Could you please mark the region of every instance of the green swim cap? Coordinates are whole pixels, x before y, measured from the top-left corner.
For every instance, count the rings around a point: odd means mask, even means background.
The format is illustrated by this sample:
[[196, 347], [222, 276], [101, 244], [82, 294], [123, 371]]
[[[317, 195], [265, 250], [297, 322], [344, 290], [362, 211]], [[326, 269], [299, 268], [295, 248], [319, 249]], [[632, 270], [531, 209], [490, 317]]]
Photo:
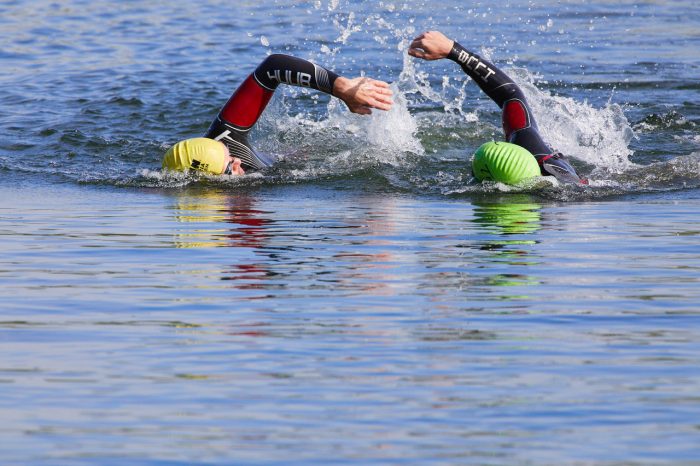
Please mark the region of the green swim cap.
[[474, 175], [479, 181], [488, 180], [496, 181], [508, 184], [515, 184], [525, 179], [541, 175], [539, 166], [534, 156], [523, 147], [511, 143], [494, 141], [483, 144], [475, 153], [472, 162], [472, 170]]

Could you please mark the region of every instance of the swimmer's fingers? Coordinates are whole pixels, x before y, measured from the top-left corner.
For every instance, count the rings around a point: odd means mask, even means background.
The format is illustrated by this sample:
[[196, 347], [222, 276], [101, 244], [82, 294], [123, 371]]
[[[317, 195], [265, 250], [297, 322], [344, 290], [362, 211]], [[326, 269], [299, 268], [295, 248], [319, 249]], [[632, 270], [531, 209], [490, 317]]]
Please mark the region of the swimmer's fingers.
[[382, 110], [389, 110], [391, 107], [393, 102], [391, 97], [393, 93], [388, 87], [383, 86], [389, 84], [364, 78], [359, 82], [358, 90], [353, 100], [361, 107], [363, 107], [363, 115], [365, 109], [369, 109], [374, 108]]
[[383, 81], [376, 80], [370, 79], [372, 78], [367, 78], [363, 83], [364, 86], [369, 89], [374, 93], [387, 96], [392, 96], [393, 92], [391, 89], [389, 84]]
[[391, 89], [385, 88], [379, 88], [374, 91], [379, 95], [384, 96], [389, 98], [393, 96], [393, 92]]
[[385, 83], [382, 84], [386, 84], [386, 87], [383, 86], [376, 89], [376, 92], [380, 95], [391, 100], [392, 95], [393, 97], [393, 92], [389, 85]]
[[427, 44], [422, 40], [414, 40], [411, 44], [408, 50], [408, 54], [414, 57], [426, 60], [435, 60], [443, 57], [440, 56], [431, 49], [431, 44]]
[[428, 60], [435, 60], [447, 57], [452, 48], [454, 42], [438, 31], [428, 31], [416, 37], [409, 46], [408, 54], [417, 58]]
[[413, 40], [409, 46], [409, 51], [415, 49], [423, 49], [424, 47], [424, 35], [420, 35], [422, 36], [419, 36], [414, 39]]
[[387, 111], [391, 109], [394, 103], [390, 100], [378, 99], [371, 99], [368, 103], [374, 108], [376, 108], [382, 110]]
[[422, 59], [429, 60], [428, 55], [426, 52], [416, 47], [409, 48], [408, 53], [408, 54], [414, 57]]
[[371, 98], [369, 99], [368, 100], [368, 104], [373, 108], [374, 108], [386, 111], [390, 110], [392, 106], [393, 102], [390, 101], [392, 100], [385, 101], [387, 100], [380, 100], [375, 98]]
[[388, 105], [389, 108], [384, 108], [384, 106], [378, 107], [385, 110], [389, 109], [393, 103], [393, 91], [389, 87], [387, 83], [380, 81], [373, 81], [369, 90], [369, 97], [385, 105]]
[[382, 110], [390, 110], [393, 104], [393, 98], [392, 100], [393, 93], [390, 88], [376, 87], [373, 82], [368, 89], [366, 100], [367, 104], [373, 108], [376, 108]]
[[376, 103], [375, 107], [384, 110], [390, 110], [393, 104], [393, 100], [390, 95], [379, 94], [374, 95], [374, 100]]
[[387, 84], [389, 83], [383, 81], [370, 79], [370, 82], [376, 87], [382, 88], [385, 89], [390, 89], [390, 84]]
[[368, 115], [372, 113], [371, 109], [375, 109], [387, 111], [391, 109], [392, 105], [392, 101], [383, 101], [375, 98], [369, 97], [361, 99], [362, 103], [354, 104], [347, 104], [350, 111], [357, 114]]
[[[422, 46], [422, 35], [413, 40], [410, 44], [408, 50], [409, 55], [416, 56], [419, 54], [423, 53]], [[418, 56], [420, 57], [418, 58], [424, 58], [422, 57]]]

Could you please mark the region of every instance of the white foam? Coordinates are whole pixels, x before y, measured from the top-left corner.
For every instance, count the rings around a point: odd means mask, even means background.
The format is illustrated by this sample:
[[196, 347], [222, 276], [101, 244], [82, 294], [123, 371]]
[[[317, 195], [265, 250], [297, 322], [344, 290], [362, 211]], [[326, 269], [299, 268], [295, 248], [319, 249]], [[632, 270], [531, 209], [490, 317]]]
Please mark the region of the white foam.
[[373, 110], [371, 117], [349, 113], [345, 107], [336, 100], [329, 102], [329, 121], [346, 128], [358, 135], [362, 135], [368, 146], [381, 150], [377, 157], [384, 157], [381, 161], [396, 164], [404, 152], [410, 152], [416, 154], [423, 154], [424, 150], [420, 142], [415, 135], [419, 125], [409, 111], [406, 97], [396, 85], [392, 85], [394, 103], [390, 111]]
[[422, 155], [425, 151], [416, 135], [418, 124], [414, 116], [410, 114], [406, 97], [397, 86], [391, 86], [394, 93], [394, 104], [391, 111], [373, 110], [371, 115], [352, 114], [342, 101], [334, 98], [328, 100], [327, 113], [319, 116], [303, 111], [293, 97], [287, 98], [293, 91], [286, 88], [273, 99], [252, 134], [254, 144], [260, 151], [273, 153], [284, 158], [284, 154], [294, 154], [301, 150], [310, 161], [309, 170], [317, 170], [310, 165], [332, 165], [339, 168], [353, 166], [353, 161], [372, 164], [379, 162], [394, 165], [401, 165], [407, 154]]
[[618, 172], [626, 170], [635, 166], [628, 158], [633, 153], [628, 146], [635, 134], [620, 105], [608, 102], [603, 108], [595, 108], [586, 101], [580, 102], [568, 97], [557, 96], [537, 88], [533, 83], [533, 75], [528, 70], [520, 68], [506, 71], [523, 90], [537, 122], [543, 138], [556, 150], [571, 158], [583, 161], [601, 169]]

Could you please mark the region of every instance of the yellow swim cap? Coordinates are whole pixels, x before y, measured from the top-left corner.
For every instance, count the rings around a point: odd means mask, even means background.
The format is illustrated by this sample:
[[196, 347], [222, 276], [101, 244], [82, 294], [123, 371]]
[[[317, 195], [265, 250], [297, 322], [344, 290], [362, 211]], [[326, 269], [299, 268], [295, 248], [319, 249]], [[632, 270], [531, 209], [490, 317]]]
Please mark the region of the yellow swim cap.
[[217, 174], [221, 174], [225, 169], [227, 161], [226, 152], [226, 148], [223, 143], [207, 138], [191, 138], [177, 143], [167, 150], [164, 156], [162, 164], [163, 169], [182, 171], [189, 169]]

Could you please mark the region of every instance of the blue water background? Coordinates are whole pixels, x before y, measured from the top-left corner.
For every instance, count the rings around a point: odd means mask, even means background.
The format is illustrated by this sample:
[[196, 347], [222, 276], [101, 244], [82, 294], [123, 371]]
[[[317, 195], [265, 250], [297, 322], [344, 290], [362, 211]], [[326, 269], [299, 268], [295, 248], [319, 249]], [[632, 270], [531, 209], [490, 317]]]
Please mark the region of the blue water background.
[[[90, 2], [0, 1], [0, 464], [121, 464], [695, 464], [700, 462], [700, 145], [700, 8], [695, 1], [595, 2], [516, 1], [497, 6], [476, 2], [220, 2]], [[176, 140], [202, 134], [232, 91], [269, 52], [289, 53], [314, 60], [348, 76], [365, 74], [392, 82], [398, 101], [390, 115], [354, 116], [326, 96], [293, 88], [280, 89], [253, 135], [257, 147], [283, 157], [275, 169], [243, 179], [165, 175], [159, 171], [162, 152]], [[408, 41], [419, 32], [436, 27], [505, 67], [524, 88], [545, 136], [566, 151], [592, 185], [572, 188], [543, 180], [521, 188], [473, 182], [468, 157], [483, 141], [500, 137], [499, 110], [450, 62], [418, 63], [404, 55]]]

